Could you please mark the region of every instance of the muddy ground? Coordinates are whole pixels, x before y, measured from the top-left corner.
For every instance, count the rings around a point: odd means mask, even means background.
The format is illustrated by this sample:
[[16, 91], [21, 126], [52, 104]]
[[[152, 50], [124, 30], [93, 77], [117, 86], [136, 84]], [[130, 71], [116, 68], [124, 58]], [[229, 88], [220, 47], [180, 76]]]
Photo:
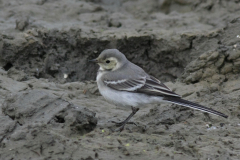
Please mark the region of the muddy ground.
[[[0, 160], [53, 160], [130, 159], [134, 160], [159, 159], [191, 160], [195, 159], [220, 160], [235, 160], [240, 159], [240, 16], [240, 0], [198, 0], [194, 1], [188, 0], [136, 0], [132, 1], [122, 0], [57, 0], [0, 0], [0, 128]], [[132, 120], [137, 126], [129, 124], [121, 133], [111, 131], [117, 127], [110, 121], [124, 120], [131, 110], [124, 110], [106, 102], [99, 93], [96, 84], [95, 79], [98, 66], [88, 63], [87, 60], [97, 57], [101, 51], [108, 48], [117, 48], [126, 55], [129, 60], [142, 67], [145, 71], [161, 80], [184, 98], [204, 105], [229, 115], [228, 119], [169, 104], [159, 104], [142, 107]]]

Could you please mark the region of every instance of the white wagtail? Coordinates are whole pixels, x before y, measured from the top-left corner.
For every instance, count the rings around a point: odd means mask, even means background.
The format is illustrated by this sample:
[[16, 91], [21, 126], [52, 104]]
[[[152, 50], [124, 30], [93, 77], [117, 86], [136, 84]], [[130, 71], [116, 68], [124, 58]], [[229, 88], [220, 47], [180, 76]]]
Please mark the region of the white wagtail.
[[119, 50], [115, 49], [107, 49], [102, 52], [97, 58], [89, 61], [97, 63], [100, 67], [98, 71], [97, 78], [97, 84], [100, 92], [103, 97], [108, 101], [118, 106], [132, 107], [132, 113], [123, 121], [119, 123], [121, 127], [116, 130], [122, 131], [125, 125], [130, 119], [130, 118], [140, 109], [136, 107], [142, 106], [153, 103], [168, 102], [191, 108], [195, 109], [227, 118], [228, 116], [220, 112], [214, 110], [192, 102], [182, 99], [181, 96], [175, 93], [169, 88], [160, 81], [154, 77], [147, 74], [143, 69], [136, 65], [130, 62]]

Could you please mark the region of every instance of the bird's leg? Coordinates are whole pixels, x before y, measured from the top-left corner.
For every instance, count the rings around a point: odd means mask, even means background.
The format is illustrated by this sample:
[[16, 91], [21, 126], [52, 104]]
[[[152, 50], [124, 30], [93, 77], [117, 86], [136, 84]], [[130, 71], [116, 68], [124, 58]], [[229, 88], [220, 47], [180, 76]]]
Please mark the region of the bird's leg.
[[121, 126], [114, 131], [120, 131], [121, 132], [124, 128], [124, 126], [128, 123], [137, 125], [133, 122], [129, 122], [129, 121], [132, 117], [132, 116], [136, 114], [139, 109], [140, 108], [131, 107], [132, 109], [132, 113], [123, 121], [122, 122], [118, 122], [112, 121], [112, 123], [115, 123], [119, 126]]

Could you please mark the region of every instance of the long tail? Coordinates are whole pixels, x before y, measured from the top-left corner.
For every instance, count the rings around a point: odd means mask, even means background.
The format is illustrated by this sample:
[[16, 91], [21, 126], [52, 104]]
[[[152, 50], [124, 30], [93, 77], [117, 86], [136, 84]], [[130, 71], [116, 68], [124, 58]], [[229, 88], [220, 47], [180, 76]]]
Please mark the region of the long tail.
[[187, 107], [198, 110], [212, 114], [224, 117], [224, 118], [228, 118], [228, 116], [222, 113], [217, 111], [203, 106], [189, 101], [176, 97], [165, 97], [162, 99], [168, 102], [176, 104]]

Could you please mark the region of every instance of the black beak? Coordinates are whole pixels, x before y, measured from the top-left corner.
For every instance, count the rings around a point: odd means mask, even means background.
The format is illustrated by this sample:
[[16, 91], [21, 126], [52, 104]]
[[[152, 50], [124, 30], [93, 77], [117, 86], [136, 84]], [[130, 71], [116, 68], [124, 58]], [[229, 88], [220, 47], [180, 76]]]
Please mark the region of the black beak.
[[94, 59], [90, 60], [87, 61], [91, 62], [98, 63], [98, 60], [97, 59]]

